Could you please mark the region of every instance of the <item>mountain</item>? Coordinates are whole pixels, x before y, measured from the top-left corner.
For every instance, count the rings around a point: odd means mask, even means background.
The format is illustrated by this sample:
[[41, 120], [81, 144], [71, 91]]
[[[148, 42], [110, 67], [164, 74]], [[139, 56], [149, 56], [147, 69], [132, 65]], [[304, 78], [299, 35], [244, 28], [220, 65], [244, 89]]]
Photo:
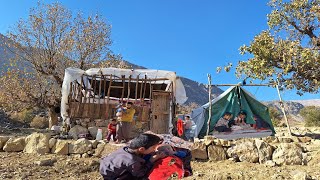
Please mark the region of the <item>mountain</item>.
[[[203, 105], [209, 101], [208, 94], [208, 88], [205, 87], [205, 85], [184, 77], [180, 77], [184, 85], [186, 90], [186, 94], [188, 98], [187, 102], [184, 104], [195, 103], [199, 105]], [[15, 56], [12, 52], [10, 52], [6, 51], [6, 46], [3, 44], [11, 41], [5, 36], [1, 34], [0, 35], [0, 70], [1, 72], [5, 64], [9, 63], [9, 59]], [[146, 69], [148, 68], [139, 65], [133, 64], [127, 61], [124, 61], [125, 64], [130, 67], [136, 69]], [[218, 96], [219, 95], [223, 92], [222, 90], [216, 87], [212, 87], [212, 96], [213, 98]]]
[[[181, 77], [180, 78], [181, 80], [184, 85], [188, 99], [186, 103], [185, 104], [187, 105], [191, 103], [195, 103], [199, 105], [201, 105], [206, 104], [209, 100], [208, 89], [204, 84], [200, 83], [197, 82], [187, 78]], [[212, 98], [214, 98], [218, 96], [224, 92], [224, 91], [219, 88], [215, 86], [213, 86], [211, 90], [212, 94]], [[145, 67], [133, 64], [127, 61], [125, 61], [126, 64], [131, 67], [135, 69], [147, 69]]]

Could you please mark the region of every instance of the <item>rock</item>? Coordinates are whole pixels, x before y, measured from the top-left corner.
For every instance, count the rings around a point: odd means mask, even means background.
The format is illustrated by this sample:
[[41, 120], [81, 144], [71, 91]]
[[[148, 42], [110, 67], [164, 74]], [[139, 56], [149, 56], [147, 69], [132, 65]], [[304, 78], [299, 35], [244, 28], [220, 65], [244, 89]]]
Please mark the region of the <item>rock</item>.
[[2, 150], [2, 149], [7, 141], [8, 141], [10, 137], [8, 136], [0, 136], [0, 150]]
[[88, 130], [92, 137], [95, 138], [96, 138], [97, 130], [98, 132], [98, 127], [94, 126], [92, 127], [88, 127]]
[[273, 153], [273, 161], [278, 165], [301, 165], [302, 163], [302, 148], [295, 144], [283, 143], [278, 146], [278, 147]]
[[97, 146], [99, 143], [99, 141], [95, 140], [90, 140], [90, 141], [92, 145], [93, 150], [94, 149], [98, 147]]
[[92, 148], [91, 142], [89, 140], [82, 138], [76, 141], [69, 144], [69, 154], [83, 154], [91, 150]]
[[271, 167], [273, 167], [277, 164], [275, 162], [271, 160], [267, 160], [265, 163], [265, 165]]
[[101, 157], [101, 153], [102, 153], [106, 144], [105, 143], [101, 143], [99, 145], [98, 143], [96, 150], [95, 148], [95, 153], [92, 155], [96, 157]]
[[50, 151], [49, 146], [49, 141], [50, 135], [48, 134], [36, 133], [34, 133], [30, 135], [24, 140], [26, 141], [26, 145], [24, 149], [24, 152], [27, 153], [34, 153], [43, 155], [44, 154], [49, 152]]
[[53, 138], [52, 137], [49, 141], [49, 148], [52, 149], [55, 145], [57, 141], [57, 139]]
[[217, 145], [225, 147], [230, 147], [231, 145], [231, 141], [227, 140], [219, 139], [215, 139], [214, 143], [215, 141], [215, 145]]
[[213, 143], [215, 139], [213, 136], [205, 136], [204, 139], [204, 144], [207, 146]]
[[84, 158], [89, 158], [90, 157], [89, 154], [85, 153], [84, 154], [83, 153], [81, 157]]
[[219, 161], [226, 160], [227, 158], [226, 152], [225, 151], [223, 147], [222, 146], [218, 146], [212, 145], [208, 147], [208, 154], [209, 160], [214, 161]]
[[271, 143], [275, 141], [276, 139], [277, 141], [277, 138], [273, 136], [269, 136], [261, 139], [267, 143]]
[[38, 161], [37, 161], [34, 163], [40, 166], [53, 166], [56, 161], [57, 163], [57, 160], [55, 159], [46, 159]]
[[312, 138], [307, 136], [303, 136], [305, 137], [298, 137], [299, 141], [303, 143], [311, 142]]
[[9, 152], [16, 152], [23, 151], [23, 150], [25, 146], [25, 137], [21, 137], [17, 138], [13, 137], [9, 139], [6, 143], [3, 148], [4, 151]]
[[69, 143], [68, 141], [64, 140], [57, 140], [57, 141], [54, 147], [53, 147], [51, 152], [56, 154], [63, 155], [68, 155], [69, 151], [68, 149]]
[[68, 133], [70, 137], [71, 135], [74, 139], [78, 139], [78, 135], [81, 134], [86, 134], [88, 133], [88, 129], [83, 127], [79, 125], [75, 125], [77, 126], [72, 127]]
[[259, 163], [261, 164], [266, 162], [267, 161], [271, 159], [273, 152], [273, 148], [267, 143], [261, 140], [257, 140], [259, 139], [255, 140], [255, 144], [257, 148], [259, 157]]
[[81, 154], [74, 154], [73, 157], [77, 159], [80, 159], [81, 158]]
[[251, 140], [247, 140], [245, 141], [238, 141], [235, 146], [233, 146], [227, 150], [228, 157], [231, 157], [238, 156], [240, 161], [244, 161], [254, 163], [259, 161], [259, 156], [258, 151], [254, 143], [255, 142]]
[[307, 165], [308, 163], [311, 159], [310, 155], [309, 157], [307, 153], [302, 153], [302, 165]]
[[303, 171], [296, 170], [290, 173], [293, 178], [293, 180], [305, 180], [309, 179], [308, 174], [307, 173]]
[[204, 143], [200, 142], [198, 143], [194, 143], [191, 148], [191, 152], [193, 160], [194, 159], [200, 159], [207, 160], [208, 158], [207, 150], [206, 149], [206, 145]]
[[97, 171], [98, 171], [100, 166], [100, 162], [97, 160], [90, 160], [88, 164], [89, 168], [90, 166], [92, 170]]
[[291, 143], [292, 141], [293, 140], [289, 137], [278, 137], [279, 142], [282, 143]]

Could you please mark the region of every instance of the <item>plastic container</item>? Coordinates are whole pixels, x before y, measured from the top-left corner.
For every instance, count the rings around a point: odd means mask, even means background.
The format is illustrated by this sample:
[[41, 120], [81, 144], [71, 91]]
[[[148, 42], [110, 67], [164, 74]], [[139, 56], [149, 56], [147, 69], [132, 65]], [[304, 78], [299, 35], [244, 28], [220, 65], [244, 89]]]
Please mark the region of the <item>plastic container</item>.
[[102, 140], [102, 129], [99, 128], [96, 135], [96, 140]]

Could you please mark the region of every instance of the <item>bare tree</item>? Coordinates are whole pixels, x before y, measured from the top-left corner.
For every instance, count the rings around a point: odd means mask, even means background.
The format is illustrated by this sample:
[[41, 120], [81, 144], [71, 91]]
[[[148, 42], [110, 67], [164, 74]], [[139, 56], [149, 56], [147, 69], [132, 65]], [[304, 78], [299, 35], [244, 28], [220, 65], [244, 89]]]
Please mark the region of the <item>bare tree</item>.
[[0, 79], [1, 96], [0, 100], [3, 105], [16, 109], [36, 106], [48, 109], [49, 115], [51, 120], [49, 124], [55, 124], [57, 119], [54, 112], [55, 107], [60, 106], [61, 90], [65, 68], [72, 66], [85, 69], [93, 66], [102, 60], [106, 59], [108, 54], [110, 54], [109, 47], [111, 43], [110, 35], [111, 31], [111, 26], [107, 24], [106, 20], [99, 15], [84, 17], [79, 13], [74, 19], [71, 12], [59, 3], [47, 4], [38, 3], [36, 7], [31, 9], [28, 19], [18, 21], [9, 31], [7, 35], [9, 39], [6, 43], [7, 51], [15, 54], [6, 70], [5, 74]]

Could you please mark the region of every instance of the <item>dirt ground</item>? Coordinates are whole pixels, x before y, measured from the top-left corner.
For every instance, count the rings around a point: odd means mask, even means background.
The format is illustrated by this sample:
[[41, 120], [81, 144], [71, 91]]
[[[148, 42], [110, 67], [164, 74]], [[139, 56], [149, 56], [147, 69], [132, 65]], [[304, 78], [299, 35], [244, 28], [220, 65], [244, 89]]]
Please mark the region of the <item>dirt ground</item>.
[[[31, 154], [19, 153], [14, 153], [0, 152], [0, 179], [81, 179], [85, 180], [92, 179], [102, 179], [99, 173], [99, 158], [81, 158], [76, 156], [61, 156], [50, 154], [40, 156]], [[320, 146], [319, 150], [308, 154], [311, 158], [307, 166], [298, 165], [292, 166], [269, 167], [265, 165], [256, 163], [236, 162], [228, 160], [218, 162], [202, 161], [192, 161], [192, 167], [194, 172], [193, 176], [185, 178], [190, 180], [192, 179], [196, 180], [201, 179], [205, 180], [212, 179], [254, 179], [258, 180], [265, 179], [299, 179], [298, 177], [307, 173], [307, 179], [320, 179]], [[54, 163], [50, 163], [46, 166], [39, 165], [39, 160], [49, 160]], [[112, 145], [107, 145], [109, 152], [111, 152], [119, 148], [119, 147]], [[22, 135], [29, 134], [32, 130], [26, 130], [17, 134]], [[2, 132], [1, 134], [12, 134], [12, 132]]]

